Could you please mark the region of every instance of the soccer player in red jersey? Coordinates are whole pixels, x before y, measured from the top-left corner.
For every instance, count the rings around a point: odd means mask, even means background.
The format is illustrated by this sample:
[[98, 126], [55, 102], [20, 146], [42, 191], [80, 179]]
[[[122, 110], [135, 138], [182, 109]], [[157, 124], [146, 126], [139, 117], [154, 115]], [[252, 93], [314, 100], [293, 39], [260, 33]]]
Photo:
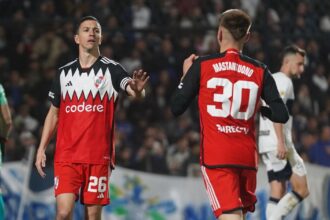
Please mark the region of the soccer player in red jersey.
[[260, 109], [261, 113], [273, 121], [285, 124], [289, 116], [285, 105], [280, 97], [273, 78], [267, 67], [262, 63], [246, 56], [241, 52], [245, 43], [249, 37], [249, 31], [251, 24], [251, 18], [244, 12], [237, 9], [231, 9], [223, 13], [220, 18], [217, 38], [220, 45], [220, 53], [199, 57], [193, 54], [184, 61], [183, 68], [183, 77], [171, 100], [171, 108], [174, 115], [180, 115], [186, 110], [193, 99], [198, 95], [198, 103], [200, 115], [201, 147], [200, 163], [206, 190], [215, 216], [222, 220], [241, 220], [247, 211], [254, 212], [256, 200], [255, 191], [256, 187], [257, 157], [254, 118], [257, 111], [260, 98], [264, 99], [268, 106]]
[[101, 219], [101, 213], [102, 207], [110, 203], [108, 187], [111, 170], [114, 166], [114, 118], [115, 104], [120, 90], [124, 91], [129, 95], [136, 98], [144, 97], [144, 88], [149, 78], [146, 73], [141, 70], [134, 72], [132, 79], [120, 64], [106, 57], [100, 55], [99, 45], [101, 45], [102, 35], [101, 27], [96, 17], [88, 16], [81, 19], [74, 39], [79, 48], [79, 57], [66, 65], [59, 68], [52, 87], [48, 95], [51, 102], [51, 106], [45, 120], [41, 139], [37, 153], [35, 165], [40, 175], [45, 176], [44, 169], [46, 161], [45, 150], [53, 134], [57, 131], [54, 165], [54, 186], [57, 206], [56, 219], [72, 219], [75, 201], [80, 197], [81, 203], [85, 205], [85, 219]]

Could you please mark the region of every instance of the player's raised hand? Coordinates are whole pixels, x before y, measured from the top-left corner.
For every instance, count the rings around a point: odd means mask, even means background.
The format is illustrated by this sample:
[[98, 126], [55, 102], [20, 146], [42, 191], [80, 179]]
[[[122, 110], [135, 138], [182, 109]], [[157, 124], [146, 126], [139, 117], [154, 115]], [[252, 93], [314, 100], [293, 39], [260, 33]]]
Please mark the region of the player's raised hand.
[[141, 69], [139, 70], [135, 70], [133, 73], [132, 80], [128, 81], [129, 87], [127, 91], [129, 94], [135, 97], [140, 97], [144, 94], [141, 93], [144, 91], [145, 86], [149, 79], [149, 77], [147, 73]]
[[183, 75], [181, 79], [182, 80], [186, 74], [188, 70], [191, 66], [194, 60], [198, 58], [198, 56], [194, 54], [191, 54], [189, 57], [184, 60], [183, 67]]
[[35, 165], [37, 169], [40, 176], [44, 178], [46, 175], [46, 174], [43, 170], [43, 169], [46, 165], [46, 156], [44, 151], [40, 150], [39, 149], [37, 153]]

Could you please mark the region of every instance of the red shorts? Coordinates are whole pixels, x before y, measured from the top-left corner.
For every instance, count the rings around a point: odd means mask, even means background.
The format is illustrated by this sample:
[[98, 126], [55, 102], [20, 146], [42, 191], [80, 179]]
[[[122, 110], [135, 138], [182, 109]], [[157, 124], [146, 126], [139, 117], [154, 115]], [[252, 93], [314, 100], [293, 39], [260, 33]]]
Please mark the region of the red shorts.
[[217, 218], [223, 213], [229, 213], [236, 210], [242, 209], [243, 213], [245, 213], [248, 211], [253, 212], [255, 208], [255, 204], [257, 200], [255, 195], [256, 185], [256, 170], [251, 170], [239, 168], [225, 168], [209, 169], [203, 166], [201, 168], [202, 170], [203, 178], [207, 193], [214, 213]]
[[109, 179], [111, 171], [110, 167], [106, 165], [86, 164], [72, 163], [54, 163], [54, 184], [55, 196], [64, 193], [75, 193], [77, 201], [80, 193], [80, 200], [82, 204], [101, 205], [106, 205], [110, 203], [109, 194]]

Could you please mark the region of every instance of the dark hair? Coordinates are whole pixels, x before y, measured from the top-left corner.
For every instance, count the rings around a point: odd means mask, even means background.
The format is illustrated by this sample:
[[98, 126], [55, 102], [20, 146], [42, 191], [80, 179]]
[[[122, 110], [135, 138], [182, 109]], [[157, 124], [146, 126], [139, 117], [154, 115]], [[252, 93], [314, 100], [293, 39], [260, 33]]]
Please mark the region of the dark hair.
[[219, 26], [221, 26], [227, 29], [231, 34], [236, 41], [240, 40], [241, 39], [248, 33], [252, 23], [251, 19], [249, 15], [243, 11], [239, 9], [230, 9], [221, 14], [221, 15], [219, 19]]
[[288, 55], [299, 54], [303, 57], [305, 57], [306, 53], [305, 50], [302, 49], [295, 45], [290, 45], [286, 47], [285, 48], [283, 51], [283, 56], [282, 54], [283, 59]]
[[100, 24], [97, 18], [93, 16], [85, 16], [81, 18], [78, 22], [76, 26], [76, 33], [78, 33], [80, 25], [85, 21], [88, 20], [93, 20]]

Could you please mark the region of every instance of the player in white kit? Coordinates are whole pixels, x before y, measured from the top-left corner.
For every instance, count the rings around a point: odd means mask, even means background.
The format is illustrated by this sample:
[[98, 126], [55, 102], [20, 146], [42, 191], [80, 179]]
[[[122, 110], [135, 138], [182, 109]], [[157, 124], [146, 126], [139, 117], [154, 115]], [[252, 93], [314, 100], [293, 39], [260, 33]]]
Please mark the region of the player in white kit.
[[[292, 78], [299, 78], [304, 70], [304, 63], [305, 51], [293, 45], [285, 48], [283, 55], [280, 72], [273, 74], [277, 88], [283, 101], [286, 105], [290, 115], [289, 119], [285, 124], [275, 123], [264, 117], [260, 116], [259, 139], [259, 152], [263, 161], [266, 166], [270, 188], [270, 195], [266, 210], [266, 214], [267, 220], [280, 220], [285, 216], [300, 202], [309, 195], [306, 173], [306, 169], [303, 161], [296, 151], [292, 139], [292, 106], [294, 99], [294, 91]], [[292, 187], [292, 191], [286, 193], [286, 181], [290, 181]]]

